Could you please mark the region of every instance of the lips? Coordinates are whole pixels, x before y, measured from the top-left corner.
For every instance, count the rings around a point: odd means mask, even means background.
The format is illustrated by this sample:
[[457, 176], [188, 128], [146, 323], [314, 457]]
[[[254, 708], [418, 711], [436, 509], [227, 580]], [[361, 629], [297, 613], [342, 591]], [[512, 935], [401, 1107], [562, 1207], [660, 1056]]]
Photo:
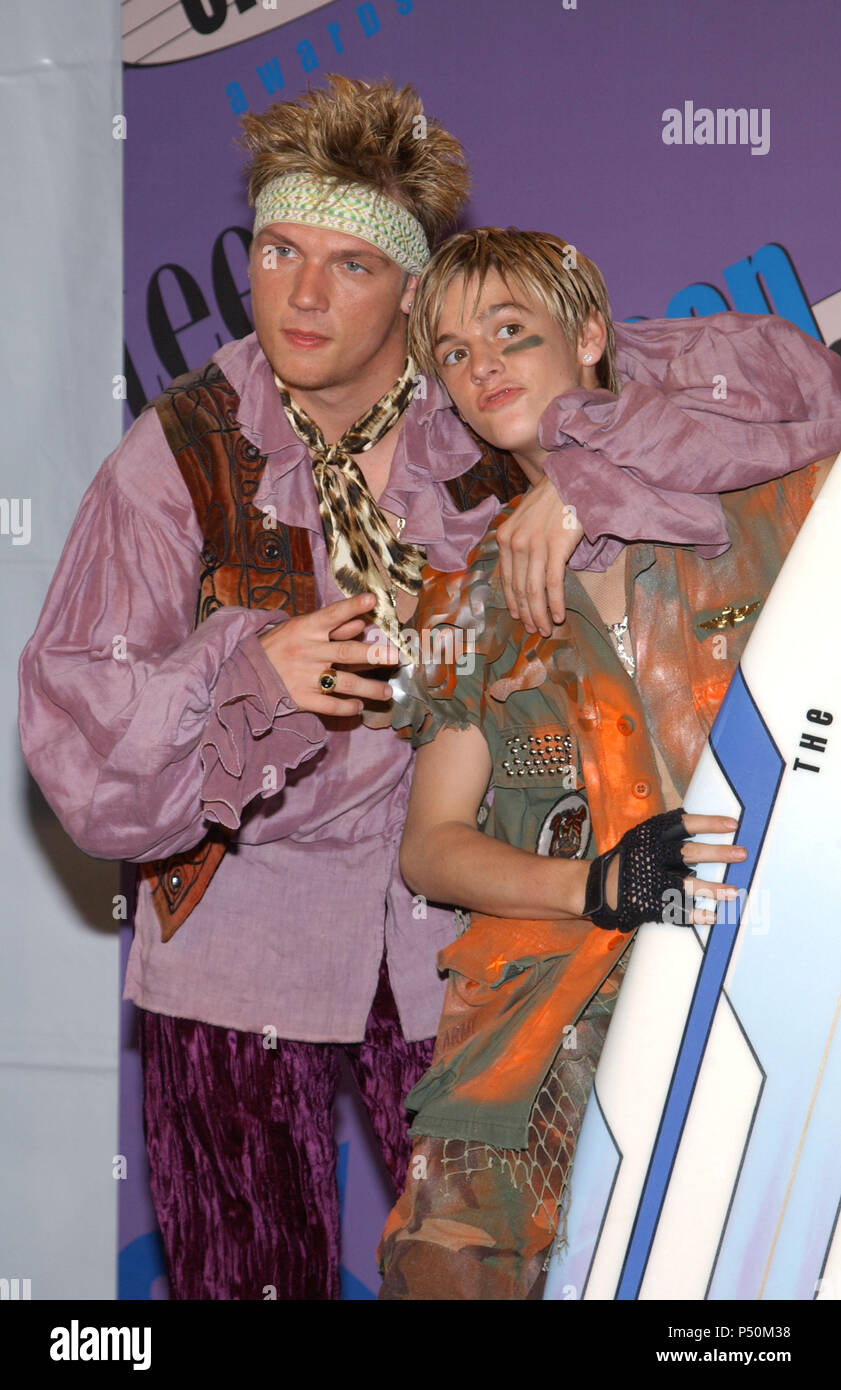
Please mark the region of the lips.
[[323, 335], [290, 329], [282, 330], [284, 338], [293, 346], [299, 348], [318, 348], [328, 343], [330, 339]]
[[523, 392], [524, 388], [508, 386], [496, 388], [492, 391], [484, 393], [479, 399], [478, 403], [479, 409], [483, 411], [494, 410], [505, 406], [520, 396]]

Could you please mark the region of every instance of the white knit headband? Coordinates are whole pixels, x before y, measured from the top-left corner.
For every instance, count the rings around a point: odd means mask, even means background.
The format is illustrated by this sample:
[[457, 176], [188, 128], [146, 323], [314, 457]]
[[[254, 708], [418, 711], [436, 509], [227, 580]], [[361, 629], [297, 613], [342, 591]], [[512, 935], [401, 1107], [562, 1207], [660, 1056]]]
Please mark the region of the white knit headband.
[[343, 184], [336, 180], [318, 179], [302, 172], [277, 177], [265, 185], [255, 200], [254, 237], [266, 226], [276, 222], [315, 226], [345, 232], [374, 245], [409, 273], [420, 273], [430, 256], [429, 244], [421, 224], [407, 209], [383, 193], [361, 184]]

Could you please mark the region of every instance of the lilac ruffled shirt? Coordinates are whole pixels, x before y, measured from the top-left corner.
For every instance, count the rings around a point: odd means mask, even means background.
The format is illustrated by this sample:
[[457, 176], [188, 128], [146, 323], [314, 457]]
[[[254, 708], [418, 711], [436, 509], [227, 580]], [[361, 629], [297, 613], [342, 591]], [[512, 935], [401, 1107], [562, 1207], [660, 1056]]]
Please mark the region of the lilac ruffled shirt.
[[[192, 631], [202, 543], [195, 510], [153, 409], [143, 413], [104, 464], [83, 499], [35, 631], [20, 660], [20, 735], [27, 763], [68, 833], [89, 855], [142, 862], [191, 848], [214, 821], [238, 830], [236, 848], [227, 852], [202, 900], [170, 941], [163, 945], [147, 882], [141, 884], [124, 996], [153, 1011], [256, 1032], [271, 1024], [281, 1036], [314, 1041], [362, 1039], [385, 943], [390, 977], [405, 1035], [412, 1040], [435, 1034], [444, 989], [435, 966], [436, 953], [456, 934], [452, 912], [415, 904], [398, 871], [397, 854], [409, 794], [412, 752], [390, 729], [327, 727], [318, 716], [297, 709], [257, 638], [284, 617], [276, 612], [225, 607]], [[493, 498], [465, 516], [454, 505], [443, 480], [461, 474], [479, 455], [440, 391], [432, 389], [408, 408], [382, 505], [407, 519], [403, 538], [426, 546], [432, 564], [459, 569], [499, 508]], [[274, 506], [277, 519], [309, 529], [319, 605], [342, 598], [330, 572], [308, 454], [286, 420], [267, 359], [253, 335], [222, 347], [214, 357], [239, 394], [242, 431], [268, 458], [255, 503]]]
[[619, 397], [605, 390], [576, 390], [554, 400], [540, 421], [540, 441], [550, 453], [543, 467], [566, 503], [575, 507], [585, 533], [570, 562], [570, 568], [605, 570], [618, 555], [625, 540], [692, 544], [705, 559], [722, 553], [730, 545], [718, 493], [764, 482], [841, 450], [841, 358], [781, 317], [725, 313], [699, 318], [616, 324], [616, 364], [623, 383]]
[[[144, 862], [192, 847], [215, 821], [239, 832], [201, 901], [168, 944], [163, 944], [148, 885], [142, 882], [124, 996], [153, 1011], [256, 1032], [273, 1025], [281, 1036], [313, 1041], [362, 1039], [385, 943], [392, 986], [407, 1039], [435, 1034], [443, 993], [434, 958], [455, 934], [452, 913], [415, 904], [398, 871], [397, 854], [410, 788], [412, 750], [388, 730], [326, 727], [320, 717], [298, 710], [256, 638], [283, 615], [239, 608], [222, 608], [192, 631], [202, 541], [194, 509], [154, 410], [143, 413], [99, 471], [82, 502], [34, 634], [20, 660], [20, 735], [27, 763], [69, 835], [92, 856]], [[565, 500], [575, 503], [587, 536], [574, 558], [603, 568], [612, 543], [601, 534], [705, 544], [716, 554], [727, 543], [715, 498], [694, 511], [693, 476], [731, 488], [773, 476], [841, 447], [841, 422], [817, 427], [758, 466], [749, 449], [718, 448], [720, 420], [712, 417], [704, 437], [679, 436], [693, 409], [672, 413], [667, 392], [647, 396], [649, 413], [632, 409], [638, 394], [627, 385], [618, 399], [603, 392], [575, 393], [552, 404], [541, 423], [554, 442], [547, 468]], [[440, 386], [430, 381], [406, 412], [382, 506], [407, 520], [402, 539], [425, 546], [431, 566], [459, 570], [500, 507], [491, 497], [469, 513], [459, 513], [443, 484], [475, 462], [479, 450], [457, 421]], [[255, 503], [310, 531], [319, 604], [341, 598], [329, 568], [308, 454], [286, 420], [266, 357], [252, 335], [221, 348], [214, 357], [240, 396], [239, 425], [267, 459]], [[621, 362], [646, 385], [668, 377], [699, 321], [684, 324], [641, 323], [620, 329]], [[811, 384], [784, 409], [827, 411], [827, 353], [799, 334], [797, 368]], [[721, 333], [698, 342], [691, 371], [706, 383], [720, 369]], [[754, 361], [758, 416], [764, 416], [761, 353]], [[659, 411], [678, 424], [651, 436]], [[687, 467], [670, 451], [693, 444]], [[741, 320], [747, 337], [761, 324], [783, 320]], [[769, 418], [763, 448], [782, 433]], [[684, 503], [664, 480], [687, 489]]]

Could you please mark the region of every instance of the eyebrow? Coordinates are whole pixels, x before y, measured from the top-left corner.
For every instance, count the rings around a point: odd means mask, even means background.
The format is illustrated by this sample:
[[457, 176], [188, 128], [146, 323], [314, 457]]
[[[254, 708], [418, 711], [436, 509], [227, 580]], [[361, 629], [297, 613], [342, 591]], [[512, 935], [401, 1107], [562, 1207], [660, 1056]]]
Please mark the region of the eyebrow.
[[[507, 301], [490, 306], [480, 314], [475, 316], [477, 322], [483, 322], [495, 314], [504, 310], [517, 310], [527, 313], [531, 312], [529, 307], [515, 301]], [[435, 350], [446, 342], [457, 340], [458, 334], [448, 333], [440, 335], [436, 340], [434, 346]]]

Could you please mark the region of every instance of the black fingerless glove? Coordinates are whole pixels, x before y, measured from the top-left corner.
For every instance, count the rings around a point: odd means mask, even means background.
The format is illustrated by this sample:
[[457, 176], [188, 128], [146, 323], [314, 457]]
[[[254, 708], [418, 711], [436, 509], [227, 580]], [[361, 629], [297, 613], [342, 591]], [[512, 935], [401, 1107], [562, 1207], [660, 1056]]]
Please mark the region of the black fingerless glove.
[[[583, 915], [589, 917], [598, 927], [628, 933], [647, 922], [664, 920], [665, 895], [679, 890], [680, 910], [668, 920], [685, 924], [692, 919], [684, 907], [683, 881], [692, 871], [682, 858], [682, 849], [688, 838], [683, 821], [683, 807], [650, 818], [627, 832], [613, 849], [593, 860], [588, 874]], [[607, 904], [606, 879], [611, 863], [618, 854], [619, 866], [617, 909], [613, 909]]]

